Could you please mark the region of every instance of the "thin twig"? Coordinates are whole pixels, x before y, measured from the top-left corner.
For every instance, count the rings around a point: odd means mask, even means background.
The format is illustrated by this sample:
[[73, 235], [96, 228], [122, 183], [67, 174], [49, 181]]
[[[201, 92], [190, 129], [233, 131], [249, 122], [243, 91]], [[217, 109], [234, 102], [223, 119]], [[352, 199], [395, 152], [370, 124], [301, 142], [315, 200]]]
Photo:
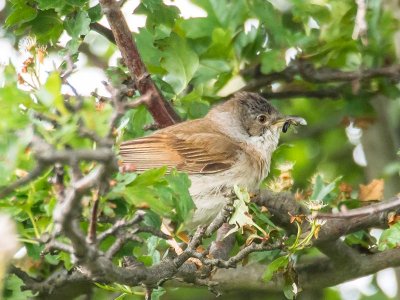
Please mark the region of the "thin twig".
[[105, 255], [106, 257], [110, 259], [114, 257], [117, 252], [129, 241], [135, 241], [141, 244], [145, 241], [136, 235], [136, 233], [129, 232], [125, 232], [125, 233], [119, 235], [116, 240], [107, 251]]
[[90, 221], [89, 223], [89, 227], [87, 239], [90, 244], [92, 244], [96, 243], [97, 222], [98, 209], [99, 203], [99, 190], [97, 190], [94, 192], [93, 199], [93, 204]]
[[46, 254], [56, 250], [57, 251], [62, 251], [67, 253], [72, 254], [74, 253], [74, 249], [72, 246], [61, 242], [53, 239], [49, 242], [46, 245], [43, 251], [42, 250], [42, 254]]
[[253, 243], [247, 246], [242, 249], [235, 255], [226, 260], [209, 258], [207, 259], [203, 259], [202, 262], [207, 265], [209, 265], [221, 268], [235, 268], [237, 264], [250, 254], [250, 253], [264, 251], [268, 251], [276, 249], [280, 249], [284, 246], [282, 241], [278, 241], [269, 245], [267, 241], [265, 241], [259, 244]]
[[141, 222], [142, 221], [145, 214], [145, 212], [143, 211], [137, 211], [132, 219], [128, 220], [119, 220], [111, 227], [98, 235], [97, 239], [98, 243], [102, 242], [103, 240], [112, 235], [113, 235], [124, 228], [130, 227]]

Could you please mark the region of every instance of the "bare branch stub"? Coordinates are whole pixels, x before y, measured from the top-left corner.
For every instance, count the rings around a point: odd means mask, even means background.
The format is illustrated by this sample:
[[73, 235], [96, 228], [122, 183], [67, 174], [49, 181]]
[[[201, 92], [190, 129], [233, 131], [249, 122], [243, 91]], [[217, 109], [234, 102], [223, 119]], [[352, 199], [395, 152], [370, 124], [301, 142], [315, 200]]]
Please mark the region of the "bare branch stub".
[[162, 127], [166, 127], [174, 124], [180, 121], [180, 119], [168, 101], [166, 101], [150, 77], [144, 64], [141, 58], [125, 19], [117, 2], [112, 0], [100, 0], [100, 3], [109, 23], [117, 45], [135, 83], [137, 88], [142, 95], [147, 94], [151, 94], [151, 100], [146, 103], [148, 109], [157, 123]]

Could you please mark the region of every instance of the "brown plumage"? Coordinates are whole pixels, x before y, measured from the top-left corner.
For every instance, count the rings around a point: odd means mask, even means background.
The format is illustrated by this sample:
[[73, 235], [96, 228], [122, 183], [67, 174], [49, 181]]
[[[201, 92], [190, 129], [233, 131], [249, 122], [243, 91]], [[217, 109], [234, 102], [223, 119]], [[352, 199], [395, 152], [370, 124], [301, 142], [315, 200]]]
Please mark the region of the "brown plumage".
[[[237, 153], [241, 149], [239, 145], [220, 132], [216, 131], [213, 127], [207, 126], [205, 119], [199, 119], [178, 124], [158, 131], [152, 135], [122, 143], [120, 150], [121, 156], [124, 164], [132, 164], [137, 171], [144, 171], [151, 168], [161, 167], [165, 165], [171, 168], [176, 168], [181, 171], [184, 171], [190, 174], [208, 174], [220, 172], [228, 169], [234, 164]], [[193, 132], [193, 128], [197, 129]]]

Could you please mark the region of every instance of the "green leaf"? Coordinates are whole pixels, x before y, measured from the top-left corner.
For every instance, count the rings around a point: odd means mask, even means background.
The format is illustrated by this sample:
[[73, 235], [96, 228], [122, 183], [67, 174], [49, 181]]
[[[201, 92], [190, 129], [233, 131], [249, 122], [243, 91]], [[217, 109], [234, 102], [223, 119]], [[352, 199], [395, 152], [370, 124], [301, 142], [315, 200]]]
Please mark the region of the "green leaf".
[[80, 11], [73, 17], [67, 17], [65, 21], [64, 20], [64, 25], [65, 29], [70, 36], [74, 38], [78, 38], [85, 35], [89, 32], [90, 28], [89, 28], [91, 21], [87, 12], [85, 11]]
[[164, 288], [159, 286], [157, 289], [154, 289], [152, 290], [151, 299], [156, 300], [158, 300], [162, 298], [160, 297], [166, 293], [166, 292]]
[[150, 211], [146, 211], [146, 213], [143, 218], [143, 224], [156, 228], [160, 228], [161, 224], [161, 219], [158, 215], [153, 212], [149, 210]]
[[261, 58], [261, 72], [265, 74], [267, 74], [271, 72], [278, 72], [283, 70], [286, 66], [285, 58], [284, 57], [281, 53], [280, 51], [272, 50], [262, 53]]
[[218, 26], [218, 23], [209, 18], [189, 18], [191, 19], [187, 19], [183, 20], [179, 23], [182, 28], [184, 31], [187, 38], [190, 38], [195, 39], [200, 38], [209, 37], [211, 32]]
[[32, 259], [37, 260], [41, 259], [41, 252], [43, 251], [44, 247], [43, 245], [34, 244], [26, 243], [25, 246], [27, 250], [27, 252], [30, 258], [34, 258]]
[[50, 42], [55, 43], [58, 39], [63, 31], [62, 21], [54, 10], [47, 10], [43, 11], [39, 11], [37, 17], [31, 21], [26, 24], [27, 28], [30, 28], [31, 33], [37, 37], [37, 41], [40, 43], [46, 44]]
[[37, 0], [39, 8], [42, 10], [55, 9], [56, 11], [60, 11], [65, 6], [65, 2], [67, 1], [61, 0]]
[[102, 10], [100, 4], [98, 4], [88, 9], [88, 15], [91, 20], [91, 24], [92, 23], [99, 21], [100, 21], [103, 15]]
[[31, 141], [32, 137], [32, 130], [28, 129], [17, 133], [18, 135], [11, 131], [7, 133], [2, 134], [2, 138], [0, 142], [0, 186], [5, 186], [13, 177], [16, 168], [21, 166], [24, 161], [24, 152], [26, 148]]
[[400, 243], [400, 222], [397, 222], [389, 228], [383, 231], [383, 232], [379, 240], [378, 247], [379, 250], [382, 251], [399, 247]]
[[167, 167], [160, 167], [162, 168], [157, 168], [148, 170], [138, 176], [130, 185], [131, 186], [149, 186], [157, 182], [160, 182], [166, 173], [167, 169]]
[[143, 255], [138, 257], [138, 261], [142, 262], [146, 267], [152, 266], [153, 264], [153, 260], [151, 256], [147, 255]]
[[146, 27], [151, 30], [155, 29], [161, 24], [165, 25], [171, 29], [174, 25], [175, 21], [179, 16], [180, 11], [176, 6], [164, 4], [162, 0], [143, 0], [140, 4], [134, 11], [135, 14], [143, 14], [147, 15], [146, 23]]
[[187, 111], [190, 118], [195, 119], [204, 117], [206, 115], [210, 108], [210, 104], [208, 102], [200, 100], [196, 100], [198, 101], [192, 101], [189, 106]]
[[82, 8], [83, 8], [84, 5], [90, 1], [86, 0], [66, 0], [66, 1], [68, 4]]
[[21, 90], [17, 88], [16, 84], [10, 81], [6, 81], [6, 85], [2, 88], [0, 88], [0, 133], [6, 132], [11, 129], [15, 130], [26, 126], [29, 120], [27, 112], [20, 108], [21, 103], [26, 107], [30, 107], [30, 104], [33, 102], [28, 93]]
[[206, 101], [201, 100], [201, 96], [202, 90], [200, 89], [196, 89], [187, 94], [181, 98], [180, 99], [180, 103], [187, 113], [189, 119], [193, 119], [203, 117], [209, 110], [210, 104]]
[[265, 213], [261, 212], [260, 207], [254, 203], [249, 203], [249, 207], [256, 216], [259, 219], [270, 226], [274, 228], [277, 228], [277, 226], [269, 219]]
[[62, 115], [66, 115], [68, 112], [64, 105], [64, 101], [63, 97], [61, 93], [61, 80], [59, 72], [54, 72], [49, 75], [46, 82], [36, 94], [38, 98], [43, 104], [49, 108], [56, 108]]
[[232, 71], [232, 67], [231, 66], [226, 60], [220, 59], [202, 59], [196, 72], [193, 79], [193, 83], [198, 84], [206, 82], [213, 79], [217, 79], [219, 75], [223, 73], [227, 73]]
[[161, 239], [155, 236], [152, 236], [147, 239], [146, 240], [146, 245], [148, 250], [148, 254], [151, 258], [152, 260], [152, 264], [156, 264], [160, 262], [161, 258], [160, 253], [157, 249], [157, 247]]
[[168, 205], [169, 204], [162, 200], [167, 198], [172, 198], [172, 195], [169, 197], [165, 194], [165, 190], [161, 196], [159, 189], [148, 187], [138, 186], [140, 187], [130, 187], [126, 188], [125, 193], [123, 194], [126, 200], [133, 205], [141, 207], [146, 206], [150, 207], [155, 212], [160, 215], [165, 216], [172, 216], [171, 213], [172, 206]]
[[[293, 285], [289, 283], [286, 283], [284, 286], [283, 290], [284, 296], [285, 294], [286, 299], [292, 300], [295, 299], [296, 294], [295, 294], [293, 289]], [[293, 284], [295, 284], [294, 282]]]
[[321, 176], [317, 175], [314, 186], [312, 195], [311, 195], [310, 199], [313, 201], [322, 201], [335, 189], [337, 182], [342, 178], [340, 177], [336, 178], [336, 179], [327, 185], [325, 185]]
[[77, 53], [80, 46], [82, 42], [83, 41], [79, 38], [72, 38], [72, 39], [68, 41], [65, 48], [67, 49], [69, 54], [73, 54]]
[[21, 287], [24, 286], [24, 282], [18, 277], [14, 274], [10, 274], [10, 275], [6, 277], [3, 294], [4, 298], [4, 299], [11, 300], [33, 299], [34, 295], [31, 291], [27, 290], [22, 290]]
[[190, 80], [191, 80], [197, 69], [199, 64], [199, 59], [196, 53], [187, 45], [186, 41], [177, 35], [173, 34], [168, 41], [161, 64], [167, 71], [167, 75], [163, 79], [172, 86], [176, 94], [180, 94], [186, 87]]
[[[166, 176], [167, 166], [162, 168], [152, 169], [146, 171], [135, 178], [133, 177], [124, 182], [126, 175], [117, 178], [120, 182], [113, 188], [109, 195], [112, 198], [122, 197], [132, 204], [138, 207], [146, 206], [150, 208], [157, 214], [161, 216], [167, 216], [177, 221], [182, 222], [186, 220], [195, 206], [189, 193], [190, 181], [187, 174], [178, 172], [174, 169]], [[153, 223], [149, 226], [159, 227], [160, 223], [159, 217], [150, 212], [146, 218], [147, 222]]]
[[149, 30], [145, 28], [141, 28], [138, 34], [135, 35], [135, 40], [142, 59], [146, 65], [152, 73], [161, 74], [165, 73], [165, 70], [160, 66], [160, 62], [163, 52], [154, 46], [155, 40], [154, 36]]
[[219, 28], [214, 29], [212, 33], [212, 42], [210, 46], [204, 54], [202, 54], [202, 58], [207, 59], [225, 59], [230, 58], [234, 59], [233, 52], [233, 45], [232, 43], [233, 35], [231, 31], [224, 28]]
[[177, 216], [180, 221], [185, 221], [191, 213], [195, 206], [193, 201], [189, 193], [189, 188], [191, 184], [190, 180], [187, 174], [174, 170], [165, 177], [168, 182], [169, 186], [174, 192], [174, 197], [175, 207], [177, 212]]
[[241, 0], [232, 1], [226, 0], [195, 0], [194, 3], [198, 5], [208, 12], [208, 19], [218, 22], [220, 26], [234, 30], [239, 26], [242, 25], [245, 20], [246, 16], [248, 12], [247, 7], [248, 6], [247, 1]]
[[279, 257], [270, 263], [267, 267], [262, 277], [265, 282], [269, 282], [272, 278], [274, 274], [275, 273], [281, 269], [285, 269], [289, 263], [289, 258], [286, 254], [286, 256]]
[[142, 105], [134, 110], [129, 111], [124, 117], [118, 130], [124, 130], [124, 139], [128, 139], [140, 137], [144, 135], [146, 131], [143, 128], [146, 123], [150, 123], [152, 121], [152, 117], [144, 105]]
[[172, 201], [172, 192], [169, 188], [164, 176], [167, 170], [166, 166], [158, 169], [151, 169], [143, 173], [136, 178], [122, 190], [111, 191], [111, 195], [116, 194], [122, 196], [131, 204], [137, 206], [141, 206], [145, 205], [150, 207], [156, 213], [163, 216], [173, 216], [172, 211], [173, 202]]
[[17, 2], [19, 3], [15, 4], [11, 7], [11, 12], [8, 16], [5, 21], [5, 24], [7, 27], [19, 25], [35, 19], [38, 14], [37, 10], [23, 2]]
[[287, 45], [287, 36], [285, 27], [282, 23], [282, 16], [280, 12], [268, 1], [260, 0], [254, 0], [249, 3], [250, 10], [260, 21], [265, 27], [270, 36], [271, 40], [270, 44], [273, 49]]
[[234, 205], [235, 210], [230, 219], [228, 223], [235, 226], [227, 232], [225, 236], [227, 236], [234, 232], [235, 232], [247, 225], [253, 226], [265, 234], [265, 231], [254, 222], [249, 212], [248, 204], [250, 203], [250, 196], [246, 189], [238, 187], [236, 184], [234, 188], [235, 193], [238, 199], [234, 201]]

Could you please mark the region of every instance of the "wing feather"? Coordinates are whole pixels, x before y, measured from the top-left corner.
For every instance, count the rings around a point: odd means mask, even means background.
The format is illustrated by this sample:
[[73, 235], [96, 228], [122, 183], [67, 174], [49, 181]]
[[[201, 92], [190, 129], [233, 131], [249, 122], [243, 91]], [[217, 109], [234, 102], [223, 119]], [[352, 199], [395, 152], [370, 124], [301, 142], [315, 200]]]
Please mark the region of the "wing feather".
[[[130, 164], [138, 171], [144, 171], [151, 168], [166, 166], [193, 174], [205, 174], [221, 172], [228, 169], [236, 162], [236, 158], [240, 145], [234, 143], [224, 135], [214, 130], [203, 124], [204, 120], [196, 120], [179, 124], [159, 131], [149, 136], [128, 141], [122, 143], [120, 147], [120, 153], [123, 164]], [[193, 134], [192, 130], [187, 130], [191, 126], [196, 126], [197, 131]]]

